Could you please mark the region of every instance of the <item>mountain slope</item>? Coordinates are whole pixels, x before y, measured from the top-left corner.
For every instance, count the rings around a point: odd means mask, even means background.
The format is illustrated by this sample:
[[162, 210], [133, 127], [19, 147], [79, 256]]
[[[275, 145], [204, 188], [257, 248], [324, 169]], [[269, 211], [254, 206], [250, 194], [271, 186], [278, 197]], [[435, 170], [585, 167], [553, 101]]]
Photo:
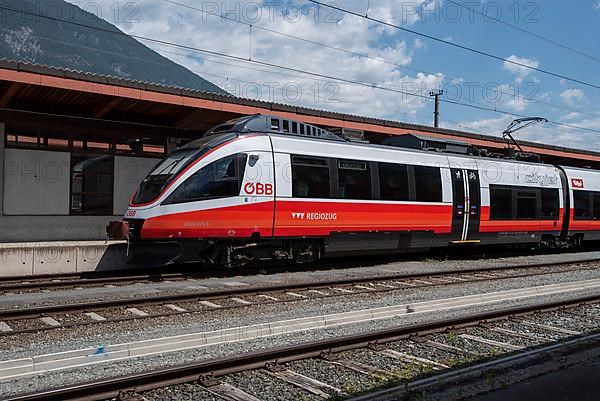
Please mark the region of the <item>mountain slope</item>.
[[[62, 0], [21, 0], [0, 5], [0, 58], [27, 62], [43, 65], [117, 77], [224, 94], [226, 92], [182, 66], [164, 57], [122, 32], [114, 26], [90, 13]], [[43, 16], [57, 18], [61, 21], [43, 18]]]

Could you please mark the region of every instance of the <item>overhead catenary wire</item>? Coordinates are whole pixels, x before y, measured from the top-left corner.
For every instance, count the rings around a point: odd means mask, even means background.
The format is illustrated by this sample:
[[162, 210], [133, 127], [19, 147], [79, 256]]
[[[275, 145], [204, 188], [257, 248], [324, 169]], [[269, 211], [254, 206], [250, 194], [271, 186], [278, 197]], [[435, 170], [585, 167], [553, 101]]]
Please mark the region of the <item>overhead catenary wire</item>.
[[[399, 110], [378, 106], [372, 106], [367, 104], [351, 102], [346, 100], [341, 100], [336, 98], [331, 101], [332, 104], [348, 104], [379, 111], [383, 110], [388, 112], [391, 114], [397, 114]], [[284, 76], [293, 77], [297, 78], [298, 76], [275, 71], [264, 70], [257, 68], [253, 68], [246, 66], [242, 66], [198, 57], [204, 61], [225, 65], [246, 70], [250, 70], [262, 72], [272, 73]], [[236, 81], [252, 85], [257, 83], [253, 81], [250, 81], [240, 78], [213, 73], [202, 72], [206, 75], [212, 76], [230, 81]], [[422, 118], [429, 117], [429, 113], [421, 112], [417, 112], [413, 113], [409, 112], [402, 113], [408, 115], [422, 117]], [[189, 57], [196, 58], [193, 56], [171, 51], [161, 49], [162, 52], [185, 57]], [[329, 83], [332, 81], [326, 80], [319, 80], [319, 82]]]
[[600, 90], [600, 85], [588, 82], [581, 79], [569, 77], [563, 74], [536, 67], [500, 56], [487, 51], [481, 50], [471, 47], [452, 42], [448, 40], [424, 33], [408, 28], [372, 17], [366, 16], [354, 11], [342, 8], [332, 3], [326, 3], [316, 0], [307, 0], [309, 2], [347, 14], [351, 15], [392, 28], [412, 34], [432, 41], [454, 47], [475, 54], [514, 65], [551, 76], [569, 81]]
[[[291, 67], [263, 61], [255, 60], [247, 60], [243, 57], [228, 54], [211, 50], [203, 49], [196, 47], [143, 36], [134, 34], [129, 34], [129, 36], [136, 39], [178, 48], [199, 53], [218, 56], [233, 60], [245, 61], [273, 68], [277, 68], [302, 74], [354, 84], [368, 88], [397, 93], [424, 99], [431, 101], [429, 97], [424, 95], [372, 84], [315, 72], [306, 71]], [[1, 9], [19, 13], [28, 14], [60, 22], [72, 24], [90, 29], [102, 31], [109, 33], [122, 35], [122, 31], [91, 26], [71, 21], [67, 21], [60, 19], [8, 8], [0, 6]], [[439, 100], [443, 102], [496, 113], [507, 114], [519, 117], [525, 117], [525, 115], [515, 113], [508, 111], [471, 104], [453, 101], [446, 99]], [[600, 130], [572, 125], [558, 122], [550, 121], [550, 123], [567, 127], [596, 133], [600, 133]]]
[[[207, 15], [216, 17], [243, 25], [250, 26], [260, 30], [303, 42], [341, 52], [353, 56], [387, 64], [398, 68], [431, 75], [437, 75], [440, 73], [436, 73], [420, 68], [415, 68], [392, 61], [382, 57], [374, 57], [367, 54], [354, 51], [335, 46], [298, 36], [257, 25], [253, 25], [247, 22], [221, 14], [210, 12], [206, 10], [172, 0], [163, 0], [166, 2], [175, 5]], [[523, 100], [542, 104], [561, 110], [567, 110], [583, 114], [600, 116], [600, 113], [580, 110], [563, 105], [554, 104], [538, 98], [530, 97], [524, 97]], [[494, 89], [501, 95], [514, 96], [514, 94], [508, 93], [499, 88]], [[448, 79], [452, 82], [459, 81], [456, 77], [445, 76], [441, 78], [444, 80]]]
[[[450, 0], [446, 0], [447, 2], [455, 5], [486, 18], [491, 18], [495, 22], [511, 28], [520, 32], [551, 44], [555, 46], [574, 53], [582, 56], [594, 61], [600, 62], [600, 58], [594, 56], [569, 46], [563, 44], [555, 40], [547, 38], [543, 36], [530, 31], [513, 24], [508, 23], [500, 18], [492, 18], [488, 15], [482, 12], [475, 10], [475, 8], [468, 7], [464, 4], [456, 1]], [[474, 3], [469, 3], [472, 5]]]

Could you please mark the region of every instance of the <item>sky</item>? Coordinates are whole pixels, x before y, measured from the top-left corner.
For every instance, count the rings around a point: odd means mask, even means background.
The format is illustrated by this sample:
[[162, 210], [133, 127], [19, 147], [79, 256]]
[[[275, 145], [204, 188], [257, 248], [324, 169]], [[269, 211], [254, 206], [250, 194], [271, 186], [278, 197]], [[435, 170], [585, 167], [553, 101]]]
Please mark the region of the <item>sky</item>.
[[[551, 121], [519, 132], [516, 138], [550, 144], [600, 151], [600, 0], [559, 1], [389, 0], [338, 0], [328, 3], [360, 16], [317, 5], [307, 0], [226, 0], [214, 1], [192, 0], [137, 0], [129, 2], [95, 0], [89, 3], [70, 1], [114, 24], [127, 33], [163, 41], [169, 44], [141, 40], [144, 44], [225, 89], [234, 95], [359, 115], [429, 125], [433, 124], [433, 102], [429, 92], [443, 90], [440, 107], [440, 126], [491, 135], [500, 135], [509, 123], [519, 116], [539, 116]], [[426, 35], [442, 39], [444, 43], [368, 19], [364, 16]], [[451, 45], [468, 47], [493, 56], [489, 57]], [[535, 71], [522, 65], [549, 72]]]

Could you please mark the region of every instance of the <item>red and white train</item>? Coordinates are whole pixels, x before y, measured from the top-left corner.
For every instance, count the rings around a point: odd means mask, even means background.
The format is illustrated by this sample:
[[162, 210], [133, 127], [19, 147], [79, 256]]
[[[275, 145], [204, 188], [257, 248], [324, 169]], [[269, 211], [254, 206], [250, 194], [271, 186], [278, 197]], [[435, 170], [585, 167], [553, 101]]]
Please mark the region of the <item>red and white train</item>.
[[256, 115], [230, 121], [213, 129], [202, 137], [171, 153], [152, 170], [134, 195], [125, 216], [129, 226], [130, 249], [135, 262], [143, 260], [159, 264], [194, 261], [232, 266], [263, 259], [287, 259], [305, 263], [326, 256], [401, 252], [465, 244], [525, 244], [555, 246], [578, 246], [582, 241], [600, 239], [600, 172], [593, 170], [418, 150], [353, 142], [314, 126], [273, 116]]

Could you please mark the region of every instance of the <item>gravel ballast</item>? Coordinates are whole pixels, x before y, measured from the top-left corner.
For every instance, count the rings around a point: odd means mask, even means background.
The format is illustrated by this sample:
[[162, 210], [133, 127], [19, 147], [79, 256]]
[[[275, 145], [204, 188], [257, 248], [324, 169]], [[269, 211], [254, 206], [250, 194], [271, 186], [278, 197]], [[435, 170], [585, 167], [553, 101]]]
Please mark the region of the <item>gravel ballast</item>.
[[[1, 337], [0, 346], [0, 359], [5, 360], [82, 348], [212, 330], [301, 317], [404, 304], [504, 290], [600, 278], [600, 270], [584, 270], [578, 272], [558, 273], [541, 276], [417, 288], [410, 288], [389, 292], [356, 294], [331, 298], [303, 299], [288, 303], [256, 305], [221, 311], [207, 309], [197, 313], [177, 315], [154, 319], [145, 319], [116, 323], [110, 323], [74, 328], [63, 328], [50, 331]], [[481, 305], [453, 311], [443, 311], [403, 316], [399, 318], [381, 320], [259, 339], [241, 343], [221, 344], [204, 348], [152, 356], [61, 371], [57, 371], [0, 381], [0, 397], [116, 376], [199, 360], [293, 344], [336, 336], [365, 332], [393, 326], [424, 322], [431, 319], [457, 317], [469, 313], [489, 311], [491, 305]], [[182, 385], [181, 393], [162, 393], [158, 390], [146, 394], [154, 395], [154, 399], [210, 399], [202, 396], [206, 391], [197, 386]], [[574, 314], [555, 323], [559, 324], [569, 318], [586, 330], [592, 327], [597, 306], [582, 307], [579, 317]], [[528, 327], [532, 334], [554, 340], [563, 336]], [[516, 323], [497, 322], [497, 326], [519, 331], [524, 328]], [[560, 294], [539, 298], [543, 300], [555, 300], [568, 298], [573, 294]], [[452, 261], [455, 270], [462, 263], [462, 267], [472, 267], [473, 261]], [[528, 300], [504, 302], [502, 307], [527, 304]], [[253, 386], [251, 377], [239, 382], [240, 386]], [[489, 349], [477, 343], [484, 354], [489, 354]], [[359, 383], [352, 391], [360, 391], [363, 385]], [[584, 290], [580, 295], [591, 295], [591, 290]], [[198, 391], [198, 396], [193, 398], [193, 391]], [[370, 388], [373, 383], [363, 383]], [[446, 262], [431, 262], [435, 265]], [[397, 361], [391, 360], [395, 364], [402, 364]], [[186, 398], [190, 393], [192, 398]]]
[[[328, 328], [324, 330], [296, 333], [280, 336], [263, 338], [241, 343], [229, 343], [198, 349], [144, 357], [123, 361], [60, 371], [48, 372], [23, 378], [6, 379], [0, 382], [0, 396], [6, 396], [94, 380], [162, 368], [172, 365], [177, 365], [188, 362], [209, 359], [246, 352], [258, 351], [267, 348], [272, 348], [322, 339], [376, 330], [404, 324], [419, 323], [433, 319], [458, 317], [466, 314], [479, 313], [493, 309], [490, 305], [481, 305], [458, 310], [409, 315], [403, 316], [401, 320], [397, 318], [366, 322], [358, 324]], [[569, 294], [562, 294], [551, 297], [541, 297], [535, 300], [540, 302], [569, 298]], [[501, 308], [527, 304], [530, 302], [518, 302], [511, 301], [497, 307]]]
[[[309, 299], [303, 299], [292, 302], [255, 305], [227, 310], [209, 309], [196, 313], [169, 316], [158, 318], [133, 320], [122, 322], [97, 324], [72, 328], [61, 328], [45, 331], [3, 337], [0, 346], [1, 360], [19, 358], [74, 349], [129, 342], [134, 341], [242, 326], [265, 322], [372, 308], [415, 303], [430, 300], [463, 296], [490, 292], [591, 279], [600, 277], [600, 270], [593, 270], [502, 280], [407, 289], [379, 293], [345, 294], [338, 297]], [[113, 310], [106, 317], [129, 315], [124, 310], [117, 311]], [[35, 323], [42, 327], [43, 323]]]
[[531, 265], [543, 263], [555, 263], [559, 262], [578, 263], [600, 258], [600, 252], [581, 252], [577, 253], [536, 255], [478, 260], [432, 260], [387, 262], [374, 264], [366, 259], [363, 266], [347, 268], [339, 268], [335, 262], [318, 264], [315, 271], [299, 271], [261, 275], [238, 276], [223, 278], [192, 279], [172, 282], [142, 283], [128, 285], [112, 286], [57, 290], [46, 292], [27, 292], [20, 294], [0, 294], [0, 308], [4, 309], [30, 307], [36, 306], [106, 300], [106, 299], [133, 298], [146, 295], [162, 295], [193, 291], [201, 293], [219, 289], [242, 288], [249, 286], [267, 286], [277, 284], [289, 284], [320, 280], [343, 279], [375, 275], [383, 277], [396, 274], [447, 272], [460, 272], [460, 270], [475, 268], [485, 268], [492, 269], [497, 267]]
[[323, 401], [321, 398], [307, 391], [278, 379], [270, 375], [269, 373], [262, 370], [254, 370], [226, 376], [221, 380], [240, 389], [247, 393], [256, 397], [263, 401], [287, 401], [291, 400], [306, 401]]

